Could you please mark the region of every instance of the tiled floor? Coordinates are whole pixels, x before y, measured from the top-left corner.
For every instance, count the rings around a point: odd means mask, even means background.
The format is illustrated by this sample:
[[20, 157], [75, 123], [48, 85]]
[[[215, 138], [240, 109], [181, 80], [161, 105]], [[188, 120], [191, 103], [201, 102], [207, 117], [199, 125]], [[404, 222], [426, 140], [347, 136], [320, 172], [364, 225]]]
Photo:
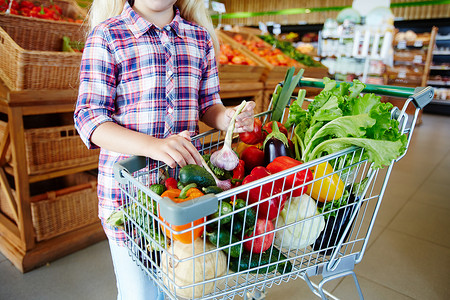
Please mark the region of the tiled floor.
[[[365, 299], [450, 299], [450, 131], [450, 117], [424, 114], [422, 125], [417, 127], [407, 155], [395, 166], [373, 230], [369, 246], [361, 263], [355, 268]], [[20, 274], [0, 253], [0, 299], [42, 299], [49, 300], [64, 299], [91, 300], [115, 299], [116, 295], [114, 277], [107, 242], [101, 242], [88, 248], [58, 260], [48, 265], [25, 274]], [[299, 279], [270, 288], [266, 300], [281, 299], [285, 300], [316, 299], [303, 281]], [[341, 299], [357, 299], [355, 287], [350, 277], [325, 284], [325, 288]]]

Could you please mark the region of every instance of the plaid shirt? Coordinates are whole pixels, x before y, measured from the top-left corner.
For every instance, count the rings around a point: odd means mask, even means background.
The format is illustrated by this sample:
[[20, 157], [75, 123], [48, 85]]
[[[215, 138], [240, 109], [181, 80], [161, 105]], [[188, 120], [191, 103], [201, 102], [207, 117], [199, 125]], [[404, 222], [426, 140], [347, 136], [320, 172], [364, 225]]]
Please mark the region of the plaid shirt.
[[[174, 18], [170, 24], [161, 29], [142, 18], [126, 2], [121, 15], [107, 20], [96, 27], [90, 34], [86, 42], [81, 64], [79, 93], [74, 116], [75, 125], [84, 143], [91, 149], [98, 147], [90, 142], [92, 132], [101, 124], [108, 121], [115, 122], [129, 129], [135, 130], [161, 139], [188, 129], [191, 135], [198, 134], [198, 120], [210, 106], [220, 103], [218, 73], [212, 41], [208, 33], [204, 28], [182, 19], [177, 8]], [[104, 222], [121, 203], [121, 193], [113, 176], [113, 167], [116, 162], [130, 156], [102, 149], [99, 156], [98, 181], [99, 216], [108, 237], [120, 243], [124, 241], [124, 233], [111, 227]], [[150, 160], [149, 169], [156, 167], [156, 162]]]

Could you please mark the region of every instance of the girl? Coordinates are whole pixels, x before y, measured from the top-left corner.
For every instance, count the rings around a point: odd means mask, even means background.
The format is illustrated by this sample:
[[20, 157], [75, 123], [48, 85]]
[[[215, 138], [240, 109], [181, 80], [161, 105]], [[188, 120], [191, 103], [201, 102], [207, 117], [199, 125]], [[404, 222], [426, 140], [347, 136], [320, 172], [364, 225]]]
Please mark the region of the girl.
[[[200, 155], [196, 147], [190, 141], [191, 136], [198, 134], [198, 119], [210, 126], [222, 130], [226, 129], [235, 110], [222, 105], [219, 95], [219, 85], [215, 54], [218, 44], [211, 21], [204, 6], [204, 0], [94, 0], [90, 12], [89, 20], [91, 31], [85, 45], [81, 64], [79, 93], [74, 116], [75, 125], [84, 143], [90, 148], [101, 148], [98, 171], [99, 216], [109, 241], [118, 287], [118, 299], [163, 299], [163, 295], [156, 286], [134, 263], [123, 246], [124, 234], [104, 222], [121, 203], [121, 194], [113, 177], [113, 164], [133, 154], [150, 157], [150, 170], [155, 167], [158, 160], [172, 167], [190, 164], [201, 164]], [[249, 102], [237, 118], [236, 132], [252, 131], [255, 102]]]

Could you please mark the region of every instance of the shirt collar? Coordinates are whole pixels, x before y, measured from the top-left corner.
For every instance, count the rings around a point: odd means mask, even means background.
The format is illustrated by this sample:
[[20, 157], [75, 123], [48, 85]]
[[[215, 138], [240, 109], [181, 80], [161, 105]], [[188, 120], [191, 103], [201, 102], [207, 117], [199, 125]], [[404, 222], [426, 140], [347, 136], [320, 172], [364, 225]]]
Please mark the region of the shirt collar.
[[[137, 14], [131, 7], [128, 3], [128, 1], [125, 1], [124, 8], [122, 12], [125, 22], [136, 38], [140, 37], [149, 30], [153, 28], [158, 28], [154, 23], [149, 22]], [[181, 36], [182, 32], [182, 24], [183, 20], [181, 17], [179, 9], [175, 6], [175, 15], [173, 19], [169, 25], [178, 36]]]

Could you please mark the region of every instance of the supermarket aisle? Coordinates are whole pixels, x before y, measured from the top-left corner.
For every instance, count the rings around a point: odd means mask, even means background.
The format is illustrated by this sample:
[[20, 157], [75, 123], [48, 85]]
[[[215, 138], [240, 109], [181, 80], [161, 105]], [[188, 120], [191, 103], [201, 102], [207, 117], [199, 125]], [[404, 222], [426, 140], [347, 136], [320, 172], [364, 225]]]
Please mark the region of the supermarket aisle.
[[[362, 261], [355, 269], [366, 299], [450, 299], [450, 286], [447, 281], [450, 276], [450, 200], [450, 117], [425, 114], [423, 118], [423, 124], [417, 128], [408, 153], [394, 168], [371, 238], [370, 244]], [[26, 274], [21, 274], [0, 253], [0, 299], [43, 299], [47, 300], [72, 299], [94, 300], [115, 299], [116, 295], [114, 279], [107, 242], [104, 241]], [[309, 299], [317, 299], [310, 291], [301, 279], [270, 288], [267, 300], [282, 299], [286, 300]], [[328, 284], [324, 287], [341, 299], [357, 299], [355, 288], [350, 278], [344, 278]]]

